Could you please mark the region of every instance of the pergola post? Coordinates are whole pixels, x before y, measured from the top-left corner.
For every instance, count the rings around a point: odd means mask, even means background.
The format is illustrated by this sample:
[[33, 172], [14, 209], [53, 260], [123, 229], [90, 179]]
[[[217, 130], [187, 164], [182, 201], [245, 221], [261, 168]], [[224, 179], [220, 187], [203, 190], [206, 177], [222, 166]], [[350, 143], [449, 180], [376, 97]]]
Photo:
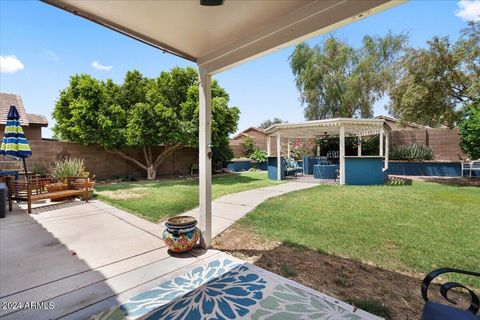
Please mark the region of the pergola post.
[[271, 155], [271, 138], [268, 134], [266, 138], [267, 140], [267, 156], [270, 157]]
[[291, 148], [290, 145], [291, 141], [289, 137], [288, 139], [287, 154], [287, 158], [290, 158], [290, 152], [291, 154], [290, 149]]
[[280, 134], [277, 134], [277, 180], [279, 181], [282, 179], [281, 174], [281, 167], [282, 163], [281, 158], [281, 138]]
[[207, 248], [211, 245], [212, 229], [212, 197], [211, 192], [212, 164], [211, 159], [212, 155], [211, 146], [211, 75], [206, 72], [200, 66], [199, 71], [199, 144], [199, 208], [200, 212], [199, 217], [199, 227], [201, 231], [201, 236], [200, 243], [202, 248]]
[[359, 134], [357, 142], [357, 156], [362, 156], [362, 138]]
[[385, 134], [385, 162], [384, 169], [387, 170], [389, 166], [389, 138], [390, 132], [387, 130]]
[[343, 124], [340, 126], [339, 139], [339, 144], [340, 148], [339, 153], [340, 177], [340, 185], [344, 185], [345, 183], [345, 128]]
[[379, 156], [384, 156], [384, 131], [383, 126], [380, 130], [379, 135]]

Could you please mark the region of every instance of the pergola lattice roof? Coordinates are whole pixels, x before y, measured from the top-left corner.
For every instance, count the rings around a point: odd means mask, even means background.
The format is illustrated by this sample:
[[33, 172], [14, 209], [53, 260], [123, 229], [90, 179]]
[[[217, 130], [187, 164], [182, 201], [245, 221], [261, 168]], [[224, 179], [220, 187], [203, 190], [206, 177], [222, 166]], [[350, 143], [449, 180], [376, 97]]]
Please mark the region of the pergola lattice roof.
[[331, 119], [308, 121], [300, 123], [288, 123], [276, 124], [266, 129], [265, 133], [272, 136], [281, 135], [282, 138], [316, 138], [324, 136], [326, 134], [330, 136], [340, 136], [340, 127], [344, 126], [346, 136], [367, 136], [381, 134], [382, 129], [389, 132], [390, 128], [384, 119], [364, 119], [338, 118], [335, 119]]

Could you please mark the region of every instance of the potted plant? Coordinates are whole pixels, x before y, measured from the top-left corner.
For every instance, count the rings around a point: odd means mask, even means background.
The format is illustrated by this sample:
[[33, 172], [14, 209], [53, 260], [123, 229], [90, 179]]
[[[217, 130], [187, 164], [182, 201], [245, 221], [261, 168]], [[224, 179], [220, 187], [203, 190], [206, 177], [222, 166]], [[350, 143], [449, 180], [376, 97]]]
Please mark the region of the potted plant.
[[[83, 177], [86, 173], [83, 159], [68, 158], [64, 158], [56, 161], [48, 166], [48, 172], [55, 182], [55, 183], [46, 184], [46, 188], [48, 192], [55, 192], [69, 189], [67, 182], [67, 177]], [[70, 197], [64, 197], [60, 198], [51, 199], [51, 201], [62, 201]]]
[[200, 235], [200, 232], [197, 226], [197, 221], [194, 217], [188, 216], [177, 216], [168, 219], [165, 223], [166, 229], [163, 233], [162, 237], [170, 251], [177, 253], [186, 252], [191, 250], [195, 245], [199, 239]]

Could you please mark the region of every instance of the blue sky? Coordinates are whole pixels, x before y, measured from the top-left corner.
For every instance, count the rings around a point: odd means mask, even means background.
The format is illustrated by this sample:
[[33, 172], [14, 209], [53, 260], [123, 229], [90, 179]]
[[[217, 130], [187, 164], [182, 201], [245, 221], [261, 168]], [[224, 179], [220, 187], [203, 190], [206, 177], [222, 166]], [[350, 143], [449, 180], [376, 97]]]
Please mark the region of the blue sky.
[[[60, 90], [66, 87], [70, 76], [77, 73], [88, 73], [100, 79], [111, 78], [120, 84], [127, 70], [138, 69], [146, 76], [155, 77], [162, 71], [177, 66], [194, 65], [180, 58], [170, 55], [83, 19], [36, 1], [18, 1], [0, 0], [0, 53], [3, 62], [0, 77], [0, 92], [16, 93], [22, 96], [27, 112], [42, 114], [48, 117], [51, 128], [54, 124], [51, 114]], [[293, 46], [227, 71], [215, 77], [230, 94], [231, 104], [239, 107], [242, 112], [238, 130], [257, 125], [262, 121], [276, 116], [291, 122], [303, 120], [303, 111], [288, 62]], [[426, 41], [436, 35], [449, 35], [453, 40], [457, 38], [460, 30], [466, 26], [465, 20], [470, 15], [478, 16], [479, 0], [448, 1], [419, 0], [410, 2], [336, 30], [335, 35], [357, 47], [365, 34], [382, 35], [390, 30], [395, 33], [408, 32], [411, 46], [419, 47], [424, 46]], [[383, 101], [375, 105], [375, 114], [386, 114]], [[322, 43], [325, 35], [309, 40], [310, 44]], [[51, 131], [47, 128], [43, 133], [44, 137], [51, 137]], [[15, 56], [17, 60], [13, 61], [11, 56]]]

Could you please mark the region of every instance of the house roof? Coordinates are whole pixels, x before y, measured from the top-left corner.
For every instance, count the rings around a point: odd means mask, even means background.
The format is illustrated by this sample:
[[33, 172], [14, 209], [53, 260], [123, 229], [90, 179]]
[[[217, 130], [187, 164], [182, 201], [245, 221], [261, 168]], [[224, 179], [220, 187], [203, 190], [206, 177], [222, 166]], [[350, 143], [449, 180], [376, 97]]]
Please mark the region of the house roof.
[[19, 95], [6, 93], [0, 93], [0, 124], [4, 124], [6, 123], [9, 110], [12, 105], [16, 107], [19, 113], [20, 117], [20, 124], [23, 126], [29, 126], [29, 121], [26, 113], [24, 107], [21, 97]]
[[33, 114], [27, 113], [27, 117], [29, 124], [37, 124], [42, 126], [43, 127], [47, 127], [48, 125], [48, 121], [46, 117], [42, 115], [37, 114]]
[[259, 133], [265, 134], [265, 131], [263, 129], [255, 127], [250, 127], [240, 132], [233, 137], [232, 136], [232, 140], [238, 139], [239, 137], [244, 136], [251, 136], [246, 133], [253, 130], [254, 131], [261, 132]]
[[[375, 119], [384, 119], [384, 120], [400, 124], [401, 123], [399, 119], [396, 118], [383, 115], [378, 115], [380, 116], [376, 116]], [[431, 128], [428, 126], [421, 125], [414, 123], [410, 122], [406, 122], [402, 124], [405, 126], [407, 126], [415, 128], [420, 128], [418, 129], [425, 128]]]
[[160, 1], [116, 1], [100, 0], [94, 1], [72, 0], [41, 0], [43, 1], [165, 51], [195, 62], [211, 75], [244, 62], [327, 32], [349, 23], [355, 21], [405, 2], [405, 0], [303, 0], [248, 1], [226, 0], [219, 6], [201, 6], [199, 0], [185, 1], [164, 0]]

